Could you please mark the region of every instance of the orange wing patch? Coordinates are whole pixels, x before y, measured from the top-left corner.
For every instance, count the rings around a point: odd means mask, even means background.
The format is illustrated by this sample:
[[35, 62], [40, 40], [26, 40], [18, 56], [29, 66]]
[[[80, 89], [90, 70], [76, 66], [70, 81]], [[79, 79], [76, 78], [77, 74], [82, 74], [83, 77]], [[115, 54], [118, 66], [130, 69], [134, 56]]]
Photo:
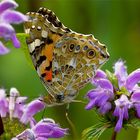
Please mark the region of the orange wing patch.
[[46, 60], [42, 62], [42, 64], [40, 66], [40, 73], [44, 80], [44, 81], [51, 82], [52, 80], [52, 66], [53, 52], [53, 48], [54, 50], [53, 44], [49, 44], [51, 45], [45, 45], [45, 48], [43, 49], [41, 54], [43, 55], [41, 56], [46, 56]]
[[45, 46], [44, 49], [42, 49], [41, 55], [44, 56], [46, 56], [46, 60], [44, 61], [43, 62], [40, 66], [40, 71], [41, 75], [44, 79], [44, 81], [51, 82], [52, 80], [52, 64], [53, 58], [54, 46], [55, 40], [56, 42], [59, 38], [60, 40], [60, 36], [56, 34], [52, 34], [48, 37], [48, 41], [47, 41]]

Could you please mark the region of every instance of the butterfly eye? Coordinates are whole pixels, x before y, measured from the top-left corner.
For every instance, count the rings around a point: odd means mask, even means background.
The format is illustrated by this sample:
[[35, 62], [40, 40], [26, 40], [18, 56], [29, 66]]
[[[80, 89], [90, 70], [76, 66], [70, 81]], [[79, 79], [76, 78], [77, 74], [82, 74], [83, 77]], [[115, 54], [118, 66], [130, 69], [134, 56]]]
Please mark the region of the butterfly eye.
[[74, 47], [74, 44], [70, 44], [69, 49], [70, 52], [73, 51]]
[[91, 59], [92, 58], [94, 58], [96, 54], [94, 50], [93, 49], [91, 50], [92, 49], [88, 50], [87, 55], [87, 57]]

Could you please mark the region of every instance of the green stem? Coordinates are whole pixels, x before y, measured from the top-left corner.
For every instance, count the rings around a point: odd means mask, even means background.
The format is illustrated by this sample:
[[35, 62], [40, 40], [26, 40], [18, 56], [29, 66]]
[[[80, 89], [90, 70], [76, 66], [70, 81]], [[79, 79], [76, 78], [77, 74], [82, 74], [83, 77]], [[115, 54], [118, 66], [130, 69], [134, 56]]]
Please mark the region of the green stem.
[[77, 140], [78, 138], [76, 131], [76, 129], [73, 123], [69, 118], [67, 113], [66, 112], [66, 117], [69, 124], [71, 128], [72, 132], [73, 140]]
[[117, 132], [113, 131], [112, 137], [111, 140], [116, 140], [117, 134]]
[[69, 105], [70, 104], [67, 104], [66, 109], [66, 118], [71, 128], [72, 132], [73, 140], [77, 140], [78, 138], [75, 126], [71, 120], [70, 119], [68, 115]]

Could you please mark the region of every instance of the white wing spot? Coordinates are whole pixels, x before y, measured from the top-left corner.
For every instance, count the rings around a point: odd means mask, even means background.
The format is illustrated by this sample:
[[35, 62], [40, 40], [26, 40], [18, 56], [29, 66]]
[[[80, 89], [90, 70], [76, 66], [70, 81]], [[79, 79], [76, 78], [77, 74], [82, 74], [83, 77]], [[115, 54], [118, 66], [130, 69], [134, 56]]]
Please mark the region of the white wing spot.
[[41, 35], [43, 38], [47, 38], [48, 34], [48, 32], [44, 30], [43, 30], [41, 34]]
[[39, 47], [41, 43], [42, 42], [38, 39], [36, 39], [35, 41], [29, 44], [29, 51], [32, 53], [38, 45]]
[[38, 26], [37, 29], [40, 30], [41, 30], [41, 26]]
[[31, 25], [33, 26], [30, 28], [35, 29], [35, 25]]
[[38, 46], [40, 46], [41, 41], [39, 40], [41, 39], [36, 39], [34, 42], [35, 47]]
[[32, 43], [31, 43], [27, 46], [29, 46], [29, 50], [31, 53], [35, 50], [35, 46], [33, 41]]

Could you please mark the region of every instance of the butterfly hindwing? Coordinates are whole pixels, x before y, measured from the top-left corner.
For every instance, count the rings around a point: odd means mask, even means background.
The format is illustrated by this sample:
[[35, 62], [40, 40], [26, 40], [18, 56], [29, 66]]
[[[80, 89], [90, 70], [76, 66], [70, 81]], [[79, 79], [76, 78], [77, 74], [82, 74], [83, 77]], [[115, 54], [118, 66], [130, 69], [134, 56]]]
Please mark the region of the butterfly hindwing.
[[91, 78], [95, 75], [95, 71], [102, 65], [104, 64], [105, 60], [109, 59], [107, 54], [106, 54], [104, 45], [99, 43], [99, 41], [95, 39], [92, 35], [84, 35], [76, 33], [71, 32], [61, 38], [61, 40], [58, 40], [56, 44], [55, 45], [54, 53], [53, 66], [53, 83], [55, 88], [56, 84], [58, 89], [59, 89], [58, 94], [61, 90], [65, 97], [70, 98], [74, 98], [78, 92], [84, 85], [88, 83]]

